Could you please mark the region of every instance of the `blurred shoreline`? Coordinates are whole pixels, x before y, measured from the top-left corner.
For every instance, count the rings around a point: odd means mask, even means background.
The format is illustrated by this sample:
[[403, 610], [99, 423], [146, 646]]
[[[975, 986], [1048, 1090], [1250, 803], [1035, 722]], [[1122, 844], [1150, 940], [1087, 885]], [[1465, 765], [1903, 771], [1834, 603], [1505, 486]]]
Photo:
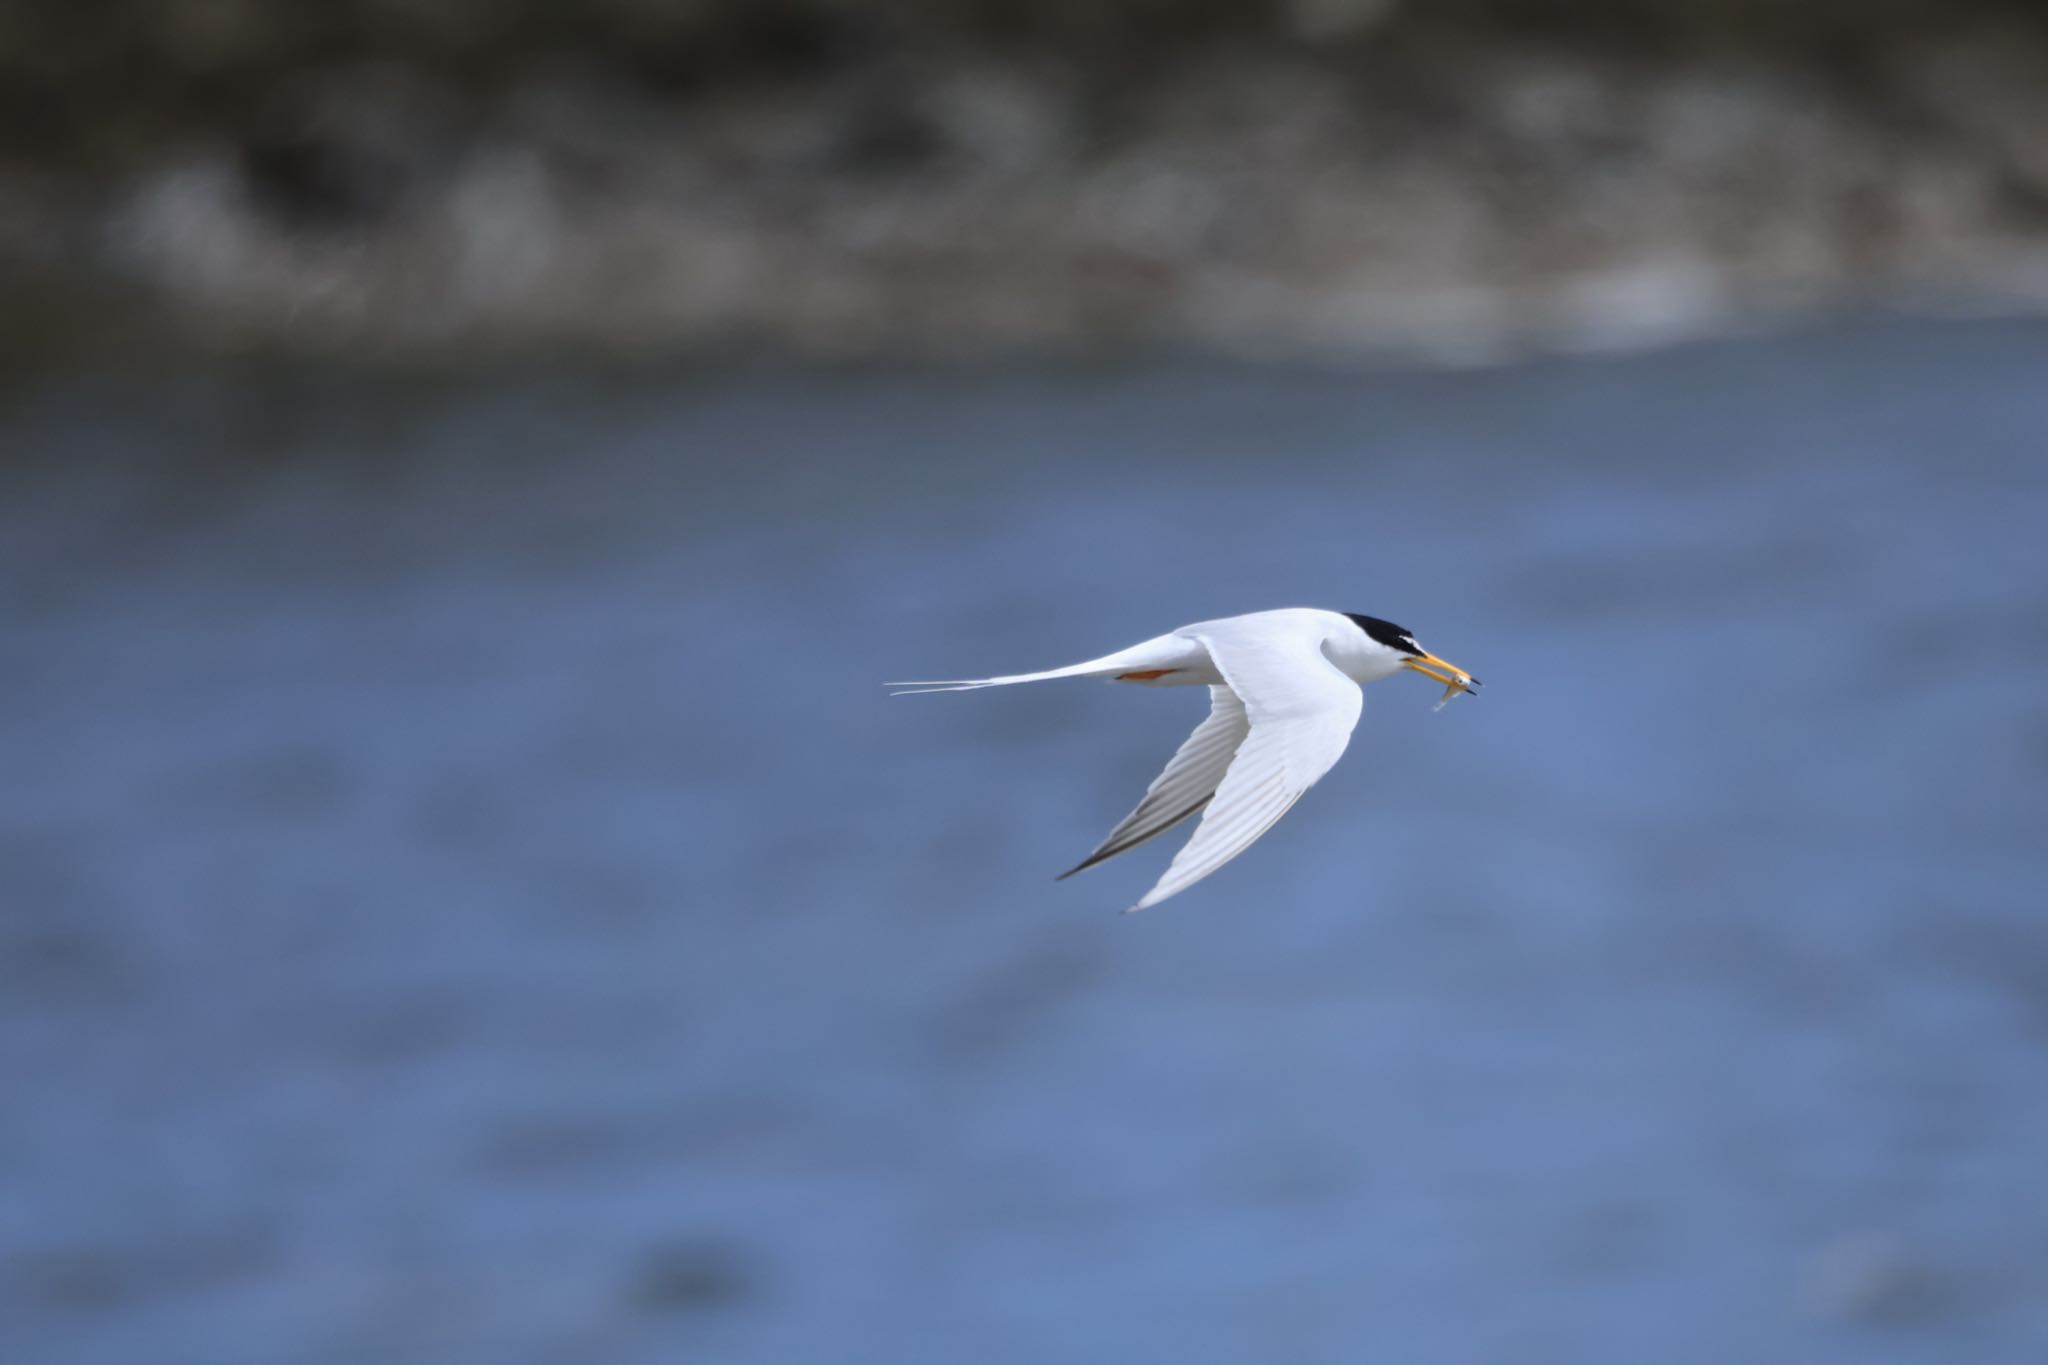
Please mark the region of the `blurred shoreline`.
[[253, 2], [117, 4], [85, 17], [26, 0], [0, 0], [0, 112], [0, 296], [17, 322], [0, 360], [137, 358], [272, 350], [432, 364], [563, 347], [623, 353], [744, 346], [803, 355], [945, 357], [1163, 347], [1280, 358], [1488, 361], [1544, 349], [1625, 347], [1870, 306], [1926, 311], [2040, 312], [2048, 302], [2048, 22], [2007, 4], [1757, 7], [1697, 0], [1570, 7], [1477, 0], [1428, 9], [1373, 0], [1212, 3], [1187, 8], [807, 3], [588, 6], [552, 18], [471, 0], [408, 16], [389, 6], [340, 3], [318, 24], [282, 25]]

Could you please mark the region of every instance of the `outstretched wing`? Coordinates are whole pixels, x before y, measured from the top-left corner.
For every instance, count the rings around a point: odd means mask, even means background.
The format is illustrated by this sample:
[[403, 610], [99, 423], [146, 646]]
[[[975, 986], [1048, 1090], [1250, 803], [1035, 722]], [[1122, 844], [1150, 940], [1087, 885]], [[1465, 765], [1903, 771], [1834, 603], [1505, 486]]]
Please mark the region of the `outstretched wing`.
[[1210, 686], [1212, 708], [1208, 717], [1192, 732], [1147, 791], [1142, 801], [1084, 861], [1060, 875], [1061, 880], [1160, 835], [1203, 807], [1215, 793], [1249, 728], [1244, 705], [1228, 687]]
[[1362, 689], [1322, 655], [1320, 634], [1256, 622], [1223, 621], [1188, 632], [1201, 640], [1243, 708], [1249, 727], [1193, 836], [1157, 883], [1131, 910], [1142, 910], [1186, 889], [1240, 854], [1273, 825], [1341, 756], [1362, 711]]

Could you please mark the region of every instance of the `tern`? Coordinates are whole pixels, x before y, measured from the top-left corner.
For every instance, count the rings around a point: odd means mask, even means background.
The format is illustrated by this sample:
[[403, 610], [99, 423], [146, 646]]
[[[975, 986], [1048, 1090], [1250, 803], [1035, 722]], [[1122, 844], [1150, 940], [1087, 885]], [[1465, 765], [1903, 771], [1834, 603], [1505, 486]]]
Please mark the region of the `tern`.
[[1185, 890], [1236, 857], [1275, 824], [1341, 757], [1363, 709], [1362, 685], [1409, 669], [1446, 685], [1440, 706], [1480, 685], [1469, 673], [1422, 648], [1409, 630], [1375, 616], [1292, 607], [1194, 623], [1090, 661], [1038, 672], [973, 679], [892, 683], [896, 695], [977, 689], [1064, 678], [1095, 677], [1148, 686], [1207, 685], [1211, 712], [1185, 741], [1138, 805], [1091, 854], [1061, 879], [1130, 850], [1203, 811], [1197, 830], [1153, 887], [1125, 913], [1143, 910]]

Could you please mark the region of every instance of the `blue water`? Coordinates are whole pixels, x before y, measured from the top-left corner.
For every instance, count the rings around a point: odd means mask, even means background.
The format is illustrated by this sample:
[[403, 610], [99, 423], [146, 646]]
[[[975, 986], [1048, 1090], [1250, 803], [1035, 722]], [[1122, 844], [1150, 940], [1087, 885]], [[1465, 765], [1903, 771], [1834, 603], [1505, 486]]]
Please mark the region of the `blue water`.
[[[1075, 370], [539, 372], [421, 382], [267, 372], [18, 386], [0, 422], [0, 1360], [68, 1365], [961, 1362], [1936, 1363], [2048, 1359], [2048, 326], [1875, 323], [1792, 336], [1463, 373], [1318, 373], [1169, 361]], [[1347, 760], [1250, 854], [1157, 911], [1119, 917], [1171, 856], [1173, 837], [1055, 885], [1130, 805], [1203, 708], [1199, 694], [1078, 684], [889, 700], [880, 680], [1051, 667], [1199, 618], [1292, 603], [1387, 615], [1489, 684], [1438, 714], [1422, 679], [1376, 684]]]

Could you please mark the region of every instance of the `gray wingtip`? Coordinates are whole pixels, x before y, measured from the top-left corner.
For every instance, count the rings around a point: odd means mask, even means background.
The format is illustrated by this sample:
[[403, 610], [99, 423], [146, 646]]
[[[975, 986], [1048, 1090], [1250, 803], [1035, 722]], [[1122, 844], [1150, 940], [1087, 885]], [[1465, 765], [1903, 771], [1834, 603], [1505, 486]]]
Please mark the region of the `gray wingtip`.
[[1106, 856], [1099, 851], [1076, 865], [1057, 875], [1055, 881], [1062, 881], [1105, 860]]

